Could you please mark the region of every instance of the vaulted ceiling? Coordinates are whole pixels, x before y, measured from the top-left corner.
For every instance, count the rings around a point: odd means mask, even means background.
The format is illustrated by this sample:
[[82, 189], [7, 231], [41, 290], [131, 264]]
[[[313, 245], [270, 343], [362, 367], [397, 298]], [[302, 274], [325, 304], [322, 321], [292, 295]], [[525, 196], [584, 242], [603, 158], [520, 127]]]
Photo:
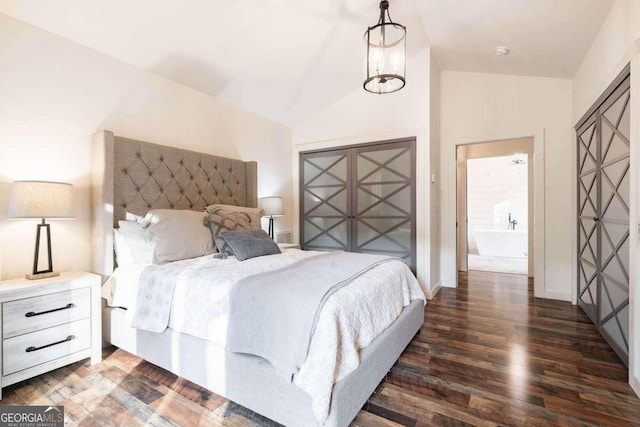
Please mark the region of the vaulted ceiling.
[[[291, 126], [362, 86], [363, 64], [363, 34], [367, 26], [377, 23], [379, 0], [57, 0], [0, 0], [0, 12], [44, 29], [148, 71], [217, 97], [245, 109]], [[408, 27], [408, 55], [415, 53], [431, 45], [442, 70], [453, 70], [571, 78], [598, 32], [614, 0], [390, 0], [391, 18]], [[497, 45], [506, 45], [512, 50], [509, 56], [497, 57], [493, 51]]]

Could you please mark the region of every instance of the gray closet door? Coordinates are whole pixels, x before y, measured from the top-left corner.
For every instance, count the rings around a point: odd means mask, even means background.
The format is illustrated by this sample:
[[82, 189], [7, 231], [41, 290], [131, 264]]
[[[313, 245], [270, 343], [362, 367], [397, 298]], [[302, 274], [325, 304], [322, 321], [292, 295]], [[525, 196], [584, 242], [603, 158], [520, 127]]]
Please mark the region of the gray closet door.
[[578, 267], [578, 303], [595, 324], [597, 324], [598, 302], [598, 260], [599, 240], [598, 219], [599, 215], [598, 184], [597, 180], [599, 159], [597, 135], [598, 133], [594, 115], [592, 120], [585, 124], [578, 132]]
[[354, 181], [357, 189], [354, 193], [355, 218], [354, 236], [354, 251], [364, 253], [373, 253], [389, 255], [401, 258], [415, 271], [415, 164], [411, 142], [401, 142], [386, 146], [378, 146], [356, 148], [355, 176]]
[[629, 342], [629, 212], [630, 190], [629, 184], [630, 152], [630, 81], [628, 77], [621, 82], [578, 129], [578, 303], [598, 327], [600, 332], [624, 363], [628, 364]]
[[362, 145], [325, 151], [300, 153], [301, 209], [301, 244], [303, 249], [316, 250], [334, 250], [391, 255], [402, 259], [416, 272], [415, 177], [415, 139]]
[[333, 150], [335, 151], [304, 154], [301, 158], [301, 187], [302, 191], [301, 204], [301, 241], [303, 249], [316, 250], [343, 250], [347, 251], [351, 249], [350, 242], [348, 238], [351, 232], [351, 224], [349, 220], [350, 198], [351, 192], [348, 186], [348, 169], [349, 159], [347, 150]]
[[600, 181], [601, 185], [600, 226], [601, 232], [600, 281], [601, 287], [599, 321], [602, 333], [623, 360], [628, 360], [629, 342], [629, 209], [630, 189], [629, 185], [630, 149], [630, 92], [628, 84], [615, 92], [605, 103], [600, 110], [601, 114], [601, 148]]

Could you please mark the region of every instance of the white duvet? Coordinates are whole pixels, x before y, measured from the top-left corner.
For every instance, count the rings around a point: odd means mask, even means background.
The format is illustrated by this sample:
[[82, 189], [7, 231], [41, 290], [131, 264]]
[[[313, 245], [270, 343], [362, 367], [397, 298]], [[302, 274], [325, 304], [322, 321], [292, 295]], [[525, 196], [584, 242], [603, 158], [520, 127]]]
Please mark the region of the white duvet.
[[[412, 272], [400, 261], [381, 264], [334, 293], [326, 302], [321, 311], [310, 345], [307, 359], [294, 378], [294, 383], [312, 397], [312, 410], [321, 424], [327, 419], [334, 384], [359, 367], [359, 350], [365, 347], [397, 318], [404, 307], [415, 299], [426, 299]], [[319, 254], [311, 251], [288, 250], [281, 254], [260, 257], [240, 262], [234, 258], [218, 259], [208, 256], [176, 262], [175, 266], [183, 269], [178, 276], [178, 282], [174, 292], [168, 326], [174, 330], [208, 340], [225, 347], [229, 292], [236, 282], [246, 276], [280, 268], [307, 257]], [[130, 321], [136, 304], [137, 286], [140, 275], [147, 265], [132, 265], [116, 270], [111, 280], [103, 288], [103, 295], [111, 306], [129, 307], [128, 314]]]

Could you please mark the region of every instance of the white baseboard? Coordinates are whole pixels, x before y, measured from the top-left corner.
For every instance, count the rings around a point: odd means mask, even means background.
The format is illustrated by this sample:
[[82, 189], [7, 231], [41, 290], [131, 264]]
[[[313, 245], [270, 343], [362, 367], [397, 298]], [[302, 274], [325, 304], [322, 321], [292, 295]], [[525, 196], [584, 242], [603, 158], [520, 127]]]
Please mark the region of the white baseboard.
[[431, 299], [436, 297], [436, 296], [441, 289], [442, 287], [442, 281], [439, 281], [430, 289], [431, 293]]
[[640, 378], [630, 375], [630, 379], [629, 383], [631, 387], [639, 398], [640, 396]]
[[441, 287], [454, 288], [456, 288], [457, 287], [455, 281], [445, 280], [441, 280], [439, 283]]
[[536, 297], [570, 302], [572, 301], [572, 298], [571, 293], [567, 293], [550, 291], [545, 291], [540, 295], [536, 295]]

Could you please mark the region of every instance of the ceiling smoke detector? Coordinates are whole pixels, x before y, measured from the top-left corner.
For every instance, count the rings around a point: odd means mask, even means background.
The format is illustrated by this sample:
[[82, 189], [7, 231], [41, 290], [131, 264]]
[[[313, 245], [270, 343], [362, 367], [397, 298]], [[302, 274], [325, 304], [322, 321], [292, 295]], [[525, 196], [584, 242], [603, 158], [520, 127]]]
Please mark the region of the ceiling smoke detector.
[[509, 54], [510, 52], [509, 48], [505, 46], [499, 46], [495, 48], [495, 52], [497, 56], [505, 56]]

